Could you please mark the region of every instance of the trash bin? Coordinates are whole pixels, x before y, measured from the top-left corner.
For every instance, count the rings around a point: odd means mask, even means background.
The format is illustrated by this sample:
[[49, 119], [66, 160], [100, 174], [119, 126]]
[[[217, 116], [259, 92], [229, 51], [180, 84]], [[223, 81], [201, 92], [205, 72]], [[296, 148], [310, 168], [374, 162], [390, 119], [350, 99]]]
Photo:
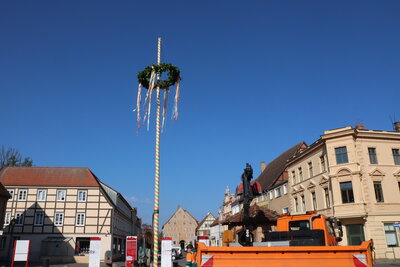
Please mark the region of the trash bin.
[[43, 259], [42, 264], [43, 267], [49, 267], [49, 259]]
[[112, 255], [111, 251], [107, 250], [105, 253], [105, 255], [104, 259], [105, 263], [107, 266], [111, 266], [112, 264]]

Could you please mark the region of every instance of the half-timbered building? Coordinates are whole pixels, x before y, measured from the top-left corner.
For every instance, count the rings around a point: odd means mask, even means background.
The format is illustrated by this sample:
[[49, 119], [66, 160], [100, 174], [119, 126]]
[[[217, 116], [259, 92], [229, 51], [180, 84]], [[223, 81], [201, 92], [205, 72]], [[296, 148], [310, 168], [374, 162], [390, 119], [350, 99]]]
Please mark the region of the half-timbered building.
[[119, 258], [124, 252], [125, 237], [137, 234], [137, 224], [136, 209], [131, 207], [121, 194], [98, 179], [88, 168], [62, 167], [6, 167], [0, 173], [0, 180], [4, 185], [11, 196], [6, 209], [3, 236], [0, 249], [0, 256], [4, 261], [10, 257], [11, 245], [15, 239], [31, 240], [31, 260], [37, 261], [48, 257], [50, 261], [67, 262], [75, 261], [84, 263], [88, 261], [90, 238], [101, 238], [101, 249], [100, 256], [103, 260], [106, 251], [110, 251], [114, 259]]

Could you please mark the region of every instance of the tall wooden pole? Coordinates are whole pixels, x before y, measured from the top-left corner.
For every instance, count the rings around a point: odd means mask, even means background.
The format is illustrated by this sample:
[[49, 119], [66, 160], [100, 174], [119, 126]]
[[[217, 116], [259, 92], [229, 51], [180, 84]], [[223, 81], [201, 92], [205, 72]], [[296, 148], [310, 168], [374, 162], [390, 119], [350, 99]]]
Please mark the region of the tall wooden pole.
[[[157, 104], [156, 115], [156, 139], [155, 152], [156, 150], [155, 157], [155, 187], [154, 204], [154, 208], [153, 231], [154, 237], [153, 256], [154, 254], [153, 262], [153, 266], [156, 267], [158, 266], [158, 253], [159, 249], [158, 245], [159, 237], [158, 235], [159, 231], [159, 191], [160, 169], [160, 111], [161, 107], [160, 94], [160, 87], [157, 87], [156, 92], [157, 96], [156, 100]], [[158, 39], [158, 49], [157, 64], [161, 64], [161, 36]], [[160, 74], [157, 74], [157, 80], [161, 79], [160, 78]]]

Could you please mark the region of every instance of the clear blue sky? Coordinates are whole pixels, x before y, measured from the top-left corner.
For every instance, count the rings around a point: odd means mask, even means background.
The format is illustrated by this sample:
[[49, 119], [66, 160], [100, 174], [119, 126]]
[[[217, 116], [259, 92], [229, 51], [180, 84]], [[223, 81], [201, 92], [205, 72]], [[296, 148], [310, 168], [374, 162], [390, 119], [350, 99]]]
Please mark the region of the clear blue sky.
[[[325, 130], [354, 124], [356, 120], [363, 120], [369, 129], [391, 130], [390, 117], [396, 114], [399, 121], [400, 75], [400, 1], [151, 1], [0, 1], [0, 63], [1, 117], [0, 144], [17, 148], [24, 155], [32, 157], [36, 166], [88, 166], [101, 180], [120, 191], [139, 211], [145, 222], [150, 222], [153, 205], [154, 165], [154, 116], [149, 133], [143, 129], [137, 137], [134, 108], [137, 90], [137, 72], [156, 61], [157, 36], [163, 37], [163, 62], [171, 62], [180, 68], [183, 76], [179, 122], [168, 120], [165, 133], [161, 136], [161, 224], [165, 221], [180, 204], [200, 221], [209, 210], [215, 214], [221, 204], [226, 185], [233, 189], [237, 185], [246, 162], [252, 163], [257, 177], [260, 161], [270, 161], [286, 149], [303, 140], [311, 144]], [[170, 102], [168, 118], [172, 107]]]

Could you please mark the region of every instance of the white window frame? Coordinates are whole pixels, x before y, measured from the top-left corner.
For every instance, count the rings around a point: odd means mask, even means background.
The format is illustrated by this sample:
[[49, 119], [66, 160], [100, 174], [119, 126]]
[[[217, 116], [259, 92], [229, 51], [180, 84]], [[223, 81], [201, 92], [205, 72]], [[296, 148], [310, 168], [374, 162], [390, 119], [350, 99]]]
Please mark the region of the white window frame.
[[288, 213], [289, 213], [289, 208], [288, 207], [284, 207], [283, 209], [282, 207], [282, 212], [283, 214]]
[[[26, 189], [19, 189], [18, 192], [18, 201], [25, 201], [27, 200], [28, 190]], [[21, 197], [21, 193], [23, 193], [22, 195]]]
[[[57, 190], [56, 193], [56, 201], [66, 201], [66, 190]], [[63, 199], [61, 198], [59, 198], [59, 193], [63, 193]]]
[[[35, 212], [34, 221], [34, 225], [37, 226], [42, 226], [44, 223], [44, 212]], [[41, 219], [38, 223], [37, 220], [38, 220], [41, 215]]]
[[[86, 202], [87, 200], [87, 190], [78, 190], [77, 199], [78, 202]], [[83, 198], [81, 197], [82, 195], [83, 197]]]
[[64, 218], [64, 213], [55, 213], [54, 216], [54, 225], [57, 226], [63, 226]]
[[17, 212], [15, 216], [16, 221], [15, 225], [18, 226], [22, 226], [24, 223], [24, 213], [22, 212]]
[[6, 212], [5, 215], [4, 221], [4, 225], [9, 225], [11, 221], [11, 212]]
[[283, 187], [283, 193], [285, 196], [288, 192], [288, 189], [287, 184], [284, 184]]
[[282, 194], [281, 189], [282, 188], [278, 187], [274, 189], [275, 198], [277, 198], [281, 196]]
[[11, 196], [11, 200], [13, 200], [15, 190], [13, 189], [7, 189], [8, 192]]
[[[37, 201], [46, 201], [47, 194], [47, 190], [43, 189], [41, 189], [37, 191]], [[44, 199], [39, 199], [39, 192], [44, 192]]]
[[75, 225], [78, 226], [85, 226], [85, 220], [86, 218], [85, 213], [78, 213], [76, 214], [76, 218]]
[[272, 200], [273, 198], [273, 191], [271, 191], [273, 190], [269, 191], [269, 199]]

